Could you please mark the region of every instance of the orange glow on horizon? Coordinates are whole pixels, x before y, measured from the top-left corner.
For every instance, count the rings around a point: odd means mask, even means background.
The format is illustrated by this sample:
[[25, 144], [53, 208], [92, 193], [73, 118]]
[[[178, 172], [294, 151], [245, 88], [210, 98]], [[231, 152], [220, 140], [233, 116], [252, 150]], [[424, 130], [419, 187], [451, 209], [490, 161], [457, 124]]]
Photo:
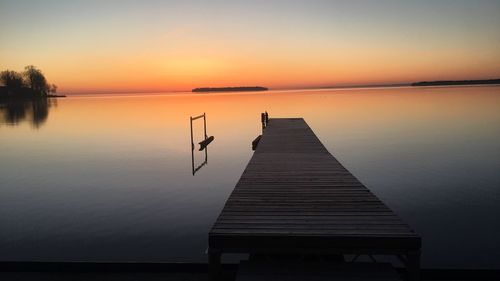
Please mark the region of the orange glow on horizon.
[[[189, 91], [194, 87], [253, 86], [257, 85], [272, 88], [300, 88], [343, 85], [407, 83], [426, 80], [449, 80], [497, 78], [500, 74], [500, 55], [479, 57], [444, 51], [428, 54], [418, 49], [405, 50], [373, 48], [368, 51], [361, 46], [349, 49], [345, 48], [330, 49], [323, 46], [315, 47], [316, 52], [301, 47], [296, 49], [284, 50], [280, 53], [257, 50], [249, 54], [242, 54], [230, 48], [219, 46], [216, 50], [206, 50], [202, 52], [191, 50], [173, 54], [161, 52], [134, 56], [109, 54], [87, 54], [76, 61], [65, 60], [39, 65], [45, 72], [47, 77], [59, 85], [62, 92], [76, 93]], [[493, 60], [499, 63], [489, 63]]]
[[[285, 5], [269, 0], [260, 6], [244, 1], [230, 1], [210, 4], [185, 1], [172, 1], [153, 3], [124, 3], [118, 6], [100, 1], [79, 1], [40, 6], [46, 13], [27, 11], [19, 1], [11, 1], [0, 8], [0, 19], [20, 24], [0, 26], [0, 34], [5, 39], [0, 46], [0, 70], [7, 69], [20, 71], [27, 65], [35, 65], [44, 72], [49, 82], [57, 84], [61, 93], [159, 92], [168, 91], [188, 91], [196, 87], [247, 86], [264, 86], [272, 89], [320, 87], [341, 85], [388, 84], [435, 80], [489, 79], [500, 77], [500, 41], [498, 3], [478, 5], [467, 3], [416, 3], [380, 4], [368, 1], [363, 5], [345, 4], [329, 1], [320, 4], [306, 1]], [[52, 11], [65, 18], [64, 24], [52, 17]], [[462, 20], [466, 15], [472, 19], [475, 24], [467, 24]], [[421, 20], [424, 11], [435, 13], [426, 14], [426, 20]]]
[[[348, 58], [317, 59], [303, 61], [281, 60], [271, 57], [258, 62], [247, 58], [188, 57], [182, 58], [170, 58], [166, 57], [150, 58], [133, 58], [125, 63], [114, 63], [100, 64], [104, 59], [88, 59], [73, 71], [65, 71], [72, 68], [59, 65], [45, 68], [46, 76], [60, 86], [61, 92], [78, 93], [190, 91], [194, 87], [253, 86], [257, 85], [272, 88], [301, 88], [344, 85], [408, 83], [426, 80], [448, 80], [496, 78], [495, 73], [500, 74], [500, 65], [489, 65], [480, 69], [472, 67], [478, 63], [465, 63], [468, 67], [464, 66], [463, 57], [461, 62], [450, 56], [444, 58], [432, 57], [397, 63], [397, 56], [366, 57], [353, 60]], [[434, 67], [434, 61], [441, 61], [442, 67]]]

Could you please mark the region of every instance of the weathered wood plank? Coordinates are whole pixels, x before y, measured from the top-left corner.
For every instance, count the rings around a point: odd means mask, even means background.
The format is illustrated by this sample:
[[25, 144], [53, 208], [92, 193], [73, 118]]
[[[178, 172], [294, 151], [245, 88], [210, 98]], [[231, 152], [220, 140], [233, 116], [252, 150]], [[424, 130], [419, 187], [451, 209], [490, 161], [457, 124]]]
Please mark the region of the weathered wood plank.
[[264, 252], [268, 249], [298, 249], [302, 251], [334, 251], [363, 252], [372, 253], [403, 254], [420, 248], [420, 239], [416, 233], [330, 154], [302, 118], [288, 118], [286, 119], [270, 119], [257, 148], [235, 187], [209, 234], [209, 252]]

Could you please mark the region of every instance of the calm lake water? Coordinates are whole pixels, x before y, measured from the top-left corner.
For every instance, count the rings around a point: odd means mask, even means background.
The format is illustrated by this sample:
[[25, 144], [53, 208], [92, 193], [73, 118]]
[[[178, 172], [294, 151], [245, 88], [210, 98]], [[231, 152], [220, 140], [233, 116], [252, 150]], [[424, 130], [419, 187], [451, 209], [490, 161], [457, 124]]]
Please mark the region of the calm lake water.
[[[1, 105], [0, 120], [0, 260], [146, 261], [205, 262], [208, 231], [252, 155], [251, 142], [261, 132], [260, 113], [267, 109], [271, 117], [303, 117], [332, 154], [423, 237], [423, 267], [500, 268], [500, 109], [500, 86], [459, 87], [273, 91], [263, 93], [79, 96], [60, 99], [49, 104]], [[207, 113], [208, 136], [215, 135], [215, 141], [208, 147], [208, 163], [193, 176], [192, 171], [189, 116]], [[202, 120], [194, 123], [195, 142], [201, 141], [203, 135]], [[195, 152], [195, 166], [203, 162], [204, 153]]]

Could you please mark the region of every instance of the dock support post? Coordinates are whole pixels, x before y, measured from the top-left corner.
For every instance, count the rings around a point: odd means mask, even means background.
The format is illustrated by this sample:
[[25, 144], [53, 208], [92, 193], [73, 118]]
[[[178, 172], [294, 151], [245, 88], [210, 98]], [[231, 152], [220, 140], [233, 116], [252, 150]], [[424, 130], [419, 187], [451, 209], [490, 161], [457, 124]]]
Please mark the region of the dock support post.
[[420, 259], [421, 253], [420, 249], [415, 251], [410, 251], [407, 253], [407, 257], [406, 262], [407, 262], [406, 266], [408, 275], [408, 280], [415, 281], [419, 281], [420, 279]]
[[211, 281], [215, 281], [220, 279], [221, 273], [221, 251], [208, 248], [208, 252], [209, 272], [210, 277], [209, 275]]

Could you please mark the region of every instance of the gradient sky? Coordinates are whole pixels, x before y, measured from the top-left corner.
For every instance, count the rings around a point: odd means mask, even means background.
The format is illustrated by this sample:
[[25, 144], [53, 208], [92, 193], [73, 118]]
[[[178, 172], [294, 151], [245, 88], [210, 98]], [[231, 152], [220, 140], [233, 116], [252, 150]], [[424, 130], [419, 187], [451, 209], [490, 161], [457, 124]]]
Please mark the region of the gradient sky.
[[32, 64], [43, 70], [49, 81], [58, 84], [61, 92], [68, 93], [132, 92], [189, 90], [194, 87], [209, 86], [260, 85], [275, 88], [312, 87], [338, 85], [397, 83], [423, 80], [500, 78], [500, 0], [396, 1], [235, 1], [81, 0], [0, 0], [0, 69], [22, 70], [25, 65]]

